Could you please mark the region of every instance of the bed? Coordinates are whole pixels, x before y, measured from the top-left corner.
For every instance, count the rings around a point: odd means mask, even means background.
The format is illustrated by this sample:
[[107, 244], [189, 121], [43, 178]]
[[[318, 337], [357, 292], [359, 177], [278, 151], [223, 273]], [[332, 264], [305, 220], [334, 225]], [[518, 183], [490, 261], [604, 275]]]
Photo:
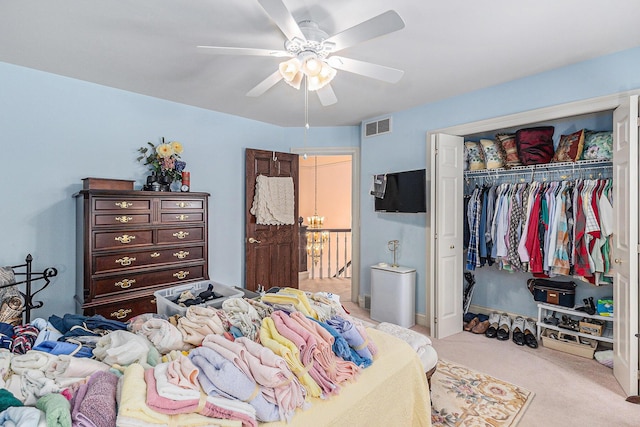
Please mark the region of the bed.
[[291, 422], [261, 423], [262, 427], [332, 426], [341, 427], [350, 425], [371, 426], [431, 426], [430, 395], [421, 362], [414, 350], [404, 341], [386, 333], [369, 327], [366, 331], [378, 347], [379, 353], [373, 364], [362, 371], [356, 381], [344, 387], [339, 395], [327, 400], [311, 399], [312, 407], [305, 411], [298, 411]]
[[[87, 398], [94, 380], [109, 371], [108, 375], [113, 381], [111, 394], [100, 394], [100, 400], [111, 409], [114, 426], [116, 415], [120, 421], [121, 406], [132, 399], [116, 398], [114, 372], [119, 370], [124, 373], [121, 383], [126, 383], [127, 373], [132, 366], [137, 366], [141, 375], [160, 362], [160, 355], [169, 355], [167, 350], [160, 351], [156, 339], [160, 338], [165, 345], [169, 330], [181, 332], [167, 320], [149, 317], [134, 325], [105, 319], [100, 316], [88, 317], [70, 314], [62, 317], [51, 316], [47, 325], [42, 325], [45, 319], [37, 319], [30, 325], [15, 326], [21, 330], [20, 336], [10, 333], [7, 337], [14, 336], [13, 341], [0, 350], [0, 362], [4, 361], [5, 368], [2, 377], [4, 389], [25, 404], [24, 408], [10, 409], [16, 412], [34, 410], [33, 406], [54, 395], [64, 401], [68, 398], [61, 395], [64, 390], [81, 399]], [[423, 366], [417, 352], [405, 341], [389, 333], [373, 328], [367, 328], [364, 335], [364, 326], [358, 323], [363, 333], [364, 343], [374, 342], [378, 352], [371, 351], [376, 355], [360, 368], [356, 377], [340, 384], [340, 392], [324, 399], [307, 396], [306, 401], [309, 405], [304, 410], [293, 406], [288, 414], [291, 418], [289, 422], [263, 422], [256, 425], [263, 427], [291, 427], [360, 425], [365, 426], [431, 426], [430, 397]], [[151, 381], [145, 383], [146, 377], [132, 387], [138, 399], [132, 409], [164, 421], [152, 425], [181, 425], [177, 420], [192, 416], [208, 425], [218, 424], [233, 425], [240, 424], [237, 417], [222, 416], [223, 420], [214, 420], [202, 411], [201, 405], [206, 403], [202, 398], [208, 396], [200, 390], [198, 408], [175, 412], [168, 405], [152, 410], [144, 390]], [[32, 274], [29, 263], [11, 268], [26, 267], [28, 292], [20, 293], [27, 302], [27, 309], [39, 306], [30, 299], [35, 293], [30, 289], [31, 281], [43, 275], [47, 285], [50, 277], [55, 276], [55, 269], [38, 274]], [[26, 347], [23, 328], [31, 328], [30, 339], [59, 332], [63, 334], [73, 333], [67, 342], [62, 337], [47, 338], [38, 345], [56, 344], [50, 355], [47, 346], [40, 348], [32, 342]], [[95, 329], [103, 331], [91, 353], [81, 355], [87, 348], [79, 342], [85, 334]], [[81, 409], [84, 400], [76, 400], [69, 409], [63, 410], [61, 414], [69, 419], [83, 413]], [[144, 324], [153, 322], [162, 324], [163, 328], [153, 331], [149, 334], [139, 333]], [[221, 312], [216, 313], [216, 309], [199, 308], [207, 313], [204, 323], [213, 322]], [[212, 332], [199, 338], [200, 343], [208, 338], [225, 342], [222, 332]], [[251, 306], [248, 299], [236, 298], [228, 307]], [[289, 300], [295, 291], [307, 305], [305, 293], [296, 290], [289, 290], [289, 294], [279, 296]], [[279, 318], [286, 319], [289, 315], [274, 309], [268, 320]], [[179, 338], [174, 336], [172, 344], [186, 345], [184, 332]], [[174, 347], [170, 361], [175, 357], [189, 359]], [[289, 317], [314, 322], [300, 313], [291, 313]], [[131, 419], [132, 411], [123, 412], [125, 421]], [[240, 399], [237, 395], [239, 404], [249, 406], [249, 400]], [[202, 348], [192, 342], [196, 347], [186, 346], [196, 353]], [[227, 321], [232, 318], [232, 312], [223, 310]], [[73, 322], [81, 322], [82, 328], [74, 329]], [[267, 419], [254, 416], [252, 426], [256, 424], [256, 419]], [[25, 320], [27, 324], [30, 313], [26, 310]], [[302, 367], [308, 370], [314, 363]], [[16, 348], [17, 339], [23, 344]], [[254, 381], [255, 390], [261, 390]], [[273, 382], [273, 377], [269, 376], [268, 382]], [[13, 372], [8, 371], [9, 362]], [[68, 353], [69, 345], [74, 349]], [[140, 350], [143, 357], [138, 359]], [[24, 369], [16, 370], [24, 364]], [[247, 325], [253, 324], [250, 318]]]

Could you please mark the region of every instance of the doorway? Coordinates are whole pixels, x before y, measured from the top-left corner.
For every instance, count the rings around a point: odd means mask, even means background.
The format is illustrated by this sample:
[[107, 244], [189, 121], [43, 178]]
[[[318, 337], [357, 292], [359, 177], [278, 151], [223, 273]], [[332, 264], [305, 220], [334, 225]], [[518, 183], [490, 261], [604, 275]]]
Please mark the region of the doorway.
[[[341, 301], [358, 302], [359, 284], [359, 149], [355, 147], [291, 149], [291, 151], [300, 155], [299, 197], [301, 225], [300, 253], [301, 257], [299, 288], [310, 292], [325, 291], [340, 295]], [[305, 233], [305, 227], [310, 233]]]

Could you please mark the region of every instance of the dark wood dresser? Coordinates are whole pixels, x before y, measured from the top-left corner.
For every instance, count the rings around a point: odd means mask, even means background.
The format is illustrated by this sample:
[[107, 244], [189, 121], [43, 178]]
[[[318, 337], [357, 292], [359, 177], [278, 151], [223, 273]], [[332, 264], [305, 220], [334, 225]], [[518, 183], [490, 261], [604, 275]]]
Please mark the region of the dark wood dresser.
[[77, 312], [88, 316], [99, 314], [108, 319], [125, 321], [136, 315], [156, 311], [154, 291], [179, 285], [184, 282], [208, 279], [208, 242], [207, 214], [209, 193], [191, 193], [103, 190], [82, 190], [76, 194], [77, 240], [76, 304]]

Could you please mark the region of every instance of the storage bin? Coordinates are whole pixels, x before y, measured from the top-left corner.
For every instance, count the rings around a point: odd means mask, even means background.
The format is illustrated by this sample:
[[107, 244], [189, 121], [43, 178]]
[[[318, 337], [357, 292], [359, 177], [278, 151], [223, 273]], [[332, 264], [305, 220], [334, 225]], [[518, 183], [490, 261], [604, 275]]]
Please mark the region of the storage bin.
[[583, 320], [579, 322], [579, 331], [582, 333], [588, 334], [596, 336], [602, 336], [604, 328], [604, 322], [600, 323], [596, 323], [592, 321], [585, 321]]
[[614, 306], [614, 302], [612, 298], [605, 298], [603, 299], [598, 299], [597, 306], [597, 311], [600, 316], [608, 316], [612, 317], [613, 315]]
[[[581, 344], [577, 341], [579, 337], [572, 335], [576, 338], [576, 342], [571, 342], [561, 339], [563, 334], [565, 335], [571, 335], [549, 329], [545, 329], [541, 335], [543, 346], [549, 348], [586, 358], [592, 359], [598, 344], [596, 340], [592, 339], [582, 338], [582, 340], [588, 340], [590, 344], [589, 345]], [[559, 339], [555, 339], [548, 336], [552, 333], [559, 337]]]
[[190, 290], [196, 298], [199, 293], [208, 289], [209, 284], [213, 284], [213, 291], [222, 297], [210, 300], [199, 305], [216, 308], [221, 308], [223, 301], [230, 298], [241, 297], [245, 294], [242, 291], [226, 285], [210, 281], [199, 281], [184, 284], [171, 288], [159, 290], [154, 292], [156, 300], [157, 313], [172, 316], [176, 314], [183, 316], [185, 315], [187, 308], [179, 305], [174, 302], [183, 291]]

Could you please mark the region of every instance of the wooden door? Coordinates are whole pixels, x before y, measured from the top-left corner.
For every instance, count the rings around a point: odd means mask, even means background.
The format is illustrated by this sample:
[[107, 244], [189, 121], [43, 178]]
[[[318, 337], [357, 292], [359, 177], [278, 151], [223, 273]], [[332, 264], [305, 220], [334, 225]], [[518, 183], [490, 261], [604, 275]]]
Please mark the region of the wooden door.
[[635, 335], [638, 331], [638, 239], [638, 96], [631, 96], [629, 104], [620, 106], [614, 111], [613, 152], [613, 187], [614, 227], [612, 251], [614, 280], [613, 285], [614, 313], [614, 375], [627, 395], [638, 395], [638, 341]]
[[[245, 192], [246, 205], [245, 209], [246, 221], [245, 252], [245, 288], [255, 292], [261, 284], [266, 290], [272, 287], [298, 287], [298, 250], [299, 228], [297, 220], [299, 215], [298, 200], [298, 162], [299, 156], [295, 154], [251, 149], [246, 149], [245, 156], [246, 185]], [[262, 225], [256, 223], [256, 217], [250, 212], [254, 199], [257, 178], [260, 174], [269, 177], [292, 177], [294, 185], [294, 220], [292, 225]]]
[[431, 184], [435, 202], [432, 206], [435, 216], [435, 221], [432, 226], [432, 237], [434, 276], [434, 323], [431, 328], [436, 338], [443, 338], [462, 331], [463, 313], [463, 208], [463, 146], [464, 142], [462, 137], [436, 133], [433, 137], [432, 145], [435, 149], [435, 165], [432, 169]]

